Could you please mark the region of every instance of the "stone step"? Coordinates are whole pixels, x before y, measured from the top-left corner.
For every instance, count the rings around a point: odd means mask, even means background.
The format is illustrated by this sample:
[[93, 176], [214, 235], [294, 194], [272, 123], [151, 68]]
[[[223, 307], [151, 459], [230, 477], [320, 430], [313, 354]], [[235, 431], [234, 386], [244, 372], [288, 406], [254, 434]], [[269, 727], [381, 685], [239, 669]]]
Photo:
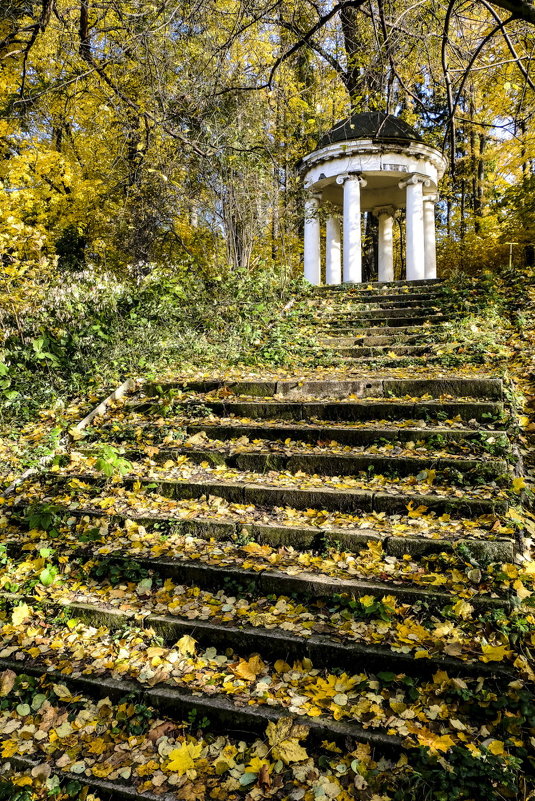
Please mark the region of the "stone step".
[[380, 421], [376, 421], [374, 427], [324, 426], [314, 426], [310, 424], [293, 425], [266, 421], [266, 426], [252, 423], [225, 422], [217, 423], [201, 422], [188, 424], [185, 429], [188, 435], [204, 432], [213, 439], [236, 439], [245, 436], [252, 440], [256, 439], [281, 440], [289, 438], [293, 440], [312, 443], [333, 441], [345, 446], [363, 446], [389, 442], [425, 442], [429, 448], [434, 447], [442, 448], [449, 443], [461, 443], [470, 449], [481, 450], [481, 443], [491, 446], [498, 440], [503, 442], [503, 453], [510, 447], [507, 436], [503, 431], [493, 430], [475, 430], [468, 428], [455, 428], [435, 427], [423, 428], [416, 426], [399, 428], [382, 426]]
[[[102, 563], [122, 561], [138, 565], [159, 575], [163, 578], [169, 578], [176, 582], [216, 591], [227, 585], [232, 586], [234, 595], [245, 594], [267, 596], [271, 595], [312, 599], [330, 599], [341, 594], [357, 597], [368, 595], [379, 598], [390, 595], [401, 603], [414, 604], [425, 604], [434, 609], [442, 608], [454, 602], [458, 596], [454, 593], [438, 589], [386, 581], [346, 578], [303, 570], [292, 575], [272, 568], [253, 570], [228, 564], [219, 565], [202, 563], [197, 560], [183, 557], [179, 554], [173, 557], [145, 557], [118, 550], [111, 550], [106, 554], [92, 557]], [[512, 599], [481, 594], [469, 596], [471, 605], [480, 610], [511, 608], [513, 603]]]
[[345, 308], [324, 310], [322, 314], [315, 313], [314, 320], [342, 322], [355, 319], [360, 320], [387, 317], [385, 318], [437, 317], [446, 315], [446, 311], [442, 311], [439, 307], [405, 306], [396, 307], [365, 309], [357, 309]]
[[[127, 679], [117, 679], [102, 675], [93, 677], [89, 675], [70, 676], [58, 670], [50, 670], [36, 661], [26, 660], [21, 663], [14, 660], [0, 659], [0, 668], [36, 677], [44, 676], [51, 681], [65, 685], [73, 692], [83, 692], [91, 697], [108, 698], [114, 702], [119, 702], [129, 695], [151, 706], [161, 713], [181, 721], [194, 710], [202, 717], [206, 715], [217, 729], [247, 737], [263, 735], [267, 724], [289, 715], [285, 707], [256, 704], [240, 706], [221, 693], [206, 694], [178, 689], [171, 684], [159, 684], [152, 687]], [[304, 716], [299, 719], [301, 723], [309, 728], [309, 738], [318, 742], [325, 739], [345, 742], [348, 737], [360, 742], [379, 747], [390, 754], [402, 748], [402, 738], [379, 730], [365, 729], [350, 721], [321, 717]]]
[[[290, 507], [303, 510], [311, 508], [354, 514], [360, 512], [405, 513], [410, 504], [415, 508], [423, 505], [429, 511], [454, 517], [504, 514], [508, 508], [507, 498], [496, 489], [490, 498], [466, 489], [458, 494], [442, 494], [437, 490], [425, 494], [406, 490], [390, 481], [379, 490], [375, 488], [339, 489], [323, 486], [303, 488], [293, 484], [279, 485], [273, 483], [276, 477], [272, 472], [270, 480], [264, 483], [246, 478], [242, 480], [219, 480], [208, 477], [199, 480], [158, 477], [124, 476], [120, 483], [127, 489], [138, 487], [153, 489], [161, 496], [175, 500], [200, 498], [204, 496], [220, 497], [231, 503], [271, 507]], [[48, 476], [61, 488], [74, 479], [90, 486], [102, 486], [106, 481], [93, 474], [64, 474], [53, 473]]]
[[420, 287], [436, 288], [440, 288], [444, 283], [442, 279], [421, 279], [411, 281], [403, 280], [384, 282], [375, 281], [369, 282], [363, 282], [359, 284], [349, 283], [345, 283], [338, 285], [328, 285], [317, 287], [314, 291], [319, 294], [330, 292], [340, 292], [349, 295], [386, 290], [390, 288], [394, 291], [398, 289], [402, 291], [405, 287], [413, 291], [418, 291]]
[[432, 350], [429, 345], [425, 344], [421, 345], [406, 345], [390, 344], [389, 345], [370, 347], [362, 346], [330, 346], [329, 350], [334, 354], [341, 357], [347, 357], [352, 359], [365, 358], [386, 358], [391, 354], [398, 356], [415, 356], [432, 355]]
[[392, 303], [396, 305], [401, 305], [405, 303], [415, 303], [424, 304], [435, 301], [450, 300], [444, 294], [442, 290], [431, 290], [430, 291], [393, 293], [382, 292], [359, 297], [351, 294], [347, 295], [337, 295], [333, 293], [330, 297], [317, 300], [314, 305], [319, 309], [324, 305], [338, 306], [340, 309], [350, 305], [357, 306], [363, 304], [375, 304]]
[[[421, 336], [435, 336], [435, 337], [452, 335], [443, 327], [442, 323], [434, 324], [429, 324], [425, 323], [417, 325], [371, 326], [365, 328], [345, 323], [336, 328], [336, 335], [350, 336], [356, 338], [370, 336], [384, 336], [388, 335], [403, 336], [417, 334]], [[317, 325], [314, 330], [316, 336], [333, 336], [333, 326], [323, 326]]]
[[447, 311], [451, 313], [457, 313], [456, 308], [450, 304], [446, 306], [443, 301], [430, 299], [424, 303], [419, 299], [411, 302], [378, 301], [371, 303], [366, 302], [324, 305], [311, 307], [307, 315], [303, 314], [303, 320], [308, 316], [316, 317], [336, 317], [343, 318], [349, 315], [358, 316], [372, 314], [379, 316], [388, 316], [392, 312], [391, 316], [398, 316], [398, 312], [414, 312], [414, 316], [423, 316], [427, 314]]
[[427, 314], [423, 316], [407, 316], [397, 317], [389, 315], [381, 316], [375, 312], [373, 316], [367, 317], [363, 315], [344, 318], [333, 318], [331, 322], [328, 318], [316, 317], [313, 322], [328, 329], [334, 327], [341, 328], [350, 326], [359, 329], [366, 328], [379, 328], [384, 326], [389, 328], [422, 326], [428, 324], [433, 325], [452, 321], [456, 319], [456, 315], [448, 314]]
[[464, 351], [460, 353], [453, 351], [438, 354], [433, 351], [427, 351], [421, 354], [405, 355], [398, 355], [394, 353], [378, 354], [372, 356], [344, 357], [339, 357], [332, 353], [325, 354], [325, 359], [330, 358], [330, 364], [335, 368], [344, 365], [348, 368], [360, 370], [368, 369], [372, 370], [390, 368], [422, 370], [427, 367], [441, 366], [445, 363], [451, 366], [455, 364], [465, 366], [472, 365], [477, 366], [481, 364], [481, 355], [477, 352], [472, 353]]
[[[306, 636], [279, 628], [246, 625], [242, 620], [236, 625], [155, 613], [151, 613], [143, 617], [144, 627], [153, 629], [164, 643], [171, 645], [186, 634], [194, 637], [202, 648], [217, 647], [224, 652], [227, 648], [248, 653], [257, 653], [273, 662], [279, 658], [290, 662], [308, 658], [316, 668], [328, 668], [335, 667], [352, 672], [357, 664], [372, 672], [384, 670], [428, 677], [439, 669], [448, 671], [449, 675], [490, 676], [503, 676], [510, 679], [514, 672], [511, 667], [501, 664], [494, 665], [475, 661], [467, 661], [441, 654], [415, 659], [413, 653], [403, 653], [381, 645], [344, 639], [342, 630], [336, 639], [323, 635], [313, 634]], [[56, 603], [42, 602], [52, 611], [69, 615], [89, 625], [102, 626], [114, 630], [137, 625], [137, 610], [133, 607], [127, 611], [92, 603], [62, 600]]]
[[497, 377], [482, 375], [468, 378], [460, 376], [443, 375], [429, 378], [370, 377], [353, 379], [343, 378], [339, 380], [301, 378], [303, 379], [273, 381], [267, 380], [219, 380], [147, 382], [137, 397], [138, 399], [144, 395], [153, 398], [161, 393], [166, 394], [174, 389], [202, 394], [217, 393], [221, 391], [226, 398], [233, 395], [266, 398], [276, 396], [281, 396], [289, 399], [310, 396], [317, 398], [345, 398], [352, 394], [361, 397], [397, 397], [429, 395], [433, 397], [449, 396], [497, 399], [503, 399], [503, 380]]
[[[426, 338], [421, 334], [415, 333], [413, 334], [395, 334], [379, 336], [369, 336], [365, 335], [348, 337], [336, 336], [324, 337], [319, 340], [320, 344], [332, 347], [354, 347], [352, 346], [366, 347], [399, 345], [422, 344], [422, 339]], [[430, 337], [431, 345], [436, 341]]]
[[[320, 527], [310, 524], [310, 518], [305, 516], [306, 523], [296, 523], [298, 510], [286, 508], [290, 516], [284, 524], [278, 511], [252, 505], [245, 509], [227, 513], [226, 520], [203, 516], [203, 512], [188, 512], [186, 519], [164, 506], [164, 511], [148, 513], [137, 509], [126, 509], [119, 513], [104, 510], [97, 505], [91, 506], [91, 499], [85, 499], [85, 504], [63, 510], [63, 516], [79, 524], [98, 529], [103, 525], [123, 528], [133, 521], [150, 531], [157, 530], [161, 536], [183, 536], [211, 542], [239, 542], [245, 536], [255, 542], [275, 548], [291, 548], [299, 551], [310, 550], [319, 553], [324, 550], [326, 542], [336, 543], [337, 548], [356, 553], [368, 547], [369, 542], [380, 542], [383, 554], [402, 559], [408, 554], [417, 559], [431, 554], [455, 552], [460, 546], [466, 546], [475, 559], [491, 562], [512, 562], [515, 555], [515, 541], [510, 537], [497, 535], [492, 529], [496, 518], [485, 518], [478, 528], [472, 525], [465, 533], [451, 534], [453, 526], [445, 527], [441, 525], [433, 532], [426, 528], [422, 535], [414, 525], [410, 526], [411, 518], [407, 518], [403, 535], [397, 533], [400, 523], [400, 515], [382, 517], [379, 529], [371, 527], [377, 524], [377, 517], [363, 519], [360, 523], [352, 515], [351, 526], [327, 524], [323, 518]], [[11, 556], [19, 556], [26, 540], [10, 538], [7, 548]], [[14, 522], [24, 526], [23, 517], [15, 508], [8, 517]], [[266, 522], [272, 513], [272, 522]], [[73, 531], [73, 536], [78, 530], [77, 526]], [[79, 546], [80, 539], [73, 544]], [[52, 493], [47, 496], [54, 500]]]
[[[121, 782], [98, 778], [93, 775], [83, 775], [83, 786], [88, 788], [92, 794], [89, 798], [106, 799], [110, 801], [161, 801], [162, 796], [148, 791], [139, 792], [133, 787]], [[13, 769], [22, 773], [34, 775], [38, 774], [45, 762], [41, 753], [36, 756], [16, 755], [10, 757], [9, 762]], [[71, 782], [73, 788], [81, 786], [79, 774], [55, 767], [53, 774], [68, 786]], [[15, 793], [15, 784], [14, 786], [14, 798], [20, 797], [19, 793]], [[9, 772], [4, 777], [8, 778]]]
[[388, 444], [423, 443], [429, 450], [436, 449], [444, 451], [450, 444], [452, 453], [462, 454], [466, 452], [502, 456], [510, 451], [509, 439], [504, 431], [490, 429], [434, 426], [424, 427], [417, 420], [405, 421], [404, 427], [389, 426], [383, 420], [369, 421], [367, 425], [321, 424], [315, 425], [307, 422], [285, 423], [272, 420], [240, 422], [231, 418], [216, 420], [185, 422], [164, 421], [160, 424], [144, 421], [135, 425], [120, 426], [107, 424], [88, 433], [84, 439], [84, 443], [92, 443], [104, 436], [109, 443], [162, 445], [167, 437], [171, 437], [173, 443], [179, 444], [187, 437], [203, 432], [212, 440], [228, 440], [246, 437], [251, 440], [293, 441], [325, 446], [334, 442], [339, 446], [354, 447], [378, 446]]
[[398, 420], [411, 419], [437, 421], [459, 417], [463, 421], [475, 420], [489, 423], [500, 419], [503, 414], [503, 403], [485, 400], [469, 401], [390, 401], [382, 400], [344, 401], [339, 402], [257, 401], [204, 401], [204, 406], [219, 416], [228, 416], [252, 418], [276, 418], [281, 420], [312, 421], [316, 420], [329, 421], [369, 421], [374, 419], [387, 420]]
[[[442, 475], [453, 483], [458, 483], [457, 475], [462, 474], [462, 482], [479, 484], [491, 481], [507, 472], [507, 463], [499, 459], [490, 459], [436, 456], [431, 452], [426, 456], [369, 454], [348, 455], [336, 453], [311, 453], [292, 446], [283, 453], [274, 451], [268, 452], [258, 450], [245, 452], [238, 447], [234, 453], [232, 446], [217, 449], [208, 447], [182, 447], [178, 446], [172, 448], [163, 446], [155, 454], [151, 453], [151, 461], [161, 464], [184, 455], [195, 464], [206, 462], [212, 466], [224, 465], [243, 471], [263, 473], [273, 470], [294, 473], [300, 472], [330, 476], [349, 476], [371, 471], [382, 474], [397, 476], [407, 476], [431, 469], [437, 471], [437, 478]], [[130, 461], [139, 461], [148, 455], [143, 451], [129, 446], [121, 452]], [[89, 454], [99, 452], [88, 450]]]

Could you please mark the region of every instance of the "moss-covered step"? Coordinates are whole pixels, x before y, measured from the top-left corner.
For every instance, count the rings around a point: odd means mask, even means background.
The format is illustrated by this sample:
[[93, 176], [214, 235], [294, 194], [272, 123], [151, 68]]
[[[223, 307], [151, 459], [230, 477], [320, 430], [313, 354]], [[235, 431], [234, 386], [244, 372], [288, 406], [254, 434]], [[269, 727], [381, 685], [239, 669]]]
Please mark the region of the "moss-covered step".
[[324, 379], [242, 380], [232, 381], [220, 379], [197, 381], [178, 381], [147, 382], [142, 388], [141, 393], [151, 397], [156, 397], [176, 389], [186, 392], [203, 393], [212, 393], [222, 390], [233, 395], [242, 396], [269, 397], [273, 396], [296, 397], [303, 395], [317, 397], [343, 398], [350, 395], [379, 398], [383, 396], [399, 397], [428, 395], [434, 397], [443, 396], [501, 399], [503, 395], [503, 380], [499, 377], [482, 375], [471, 377], [450, 375], [417, 379], [393, 377], [387, 375], [361, 378], [334, 379]]
[[[349, 513], [368, 512], [405, 513], [409, 505], [426, 507], [427, 511], [459, 517], [470, 516], [475, 517], [487, 514], [504, 514], [508, 508], [508, 502], [505, 496], [498, 497], [498, 491], [494, 492], [495, 497], [484, 497], [473, 490], [458, 490], [449, 494], [425, 494], [402, 490], [393, 483], [385, 484], [382, 491], [362, 489], [339, 489], [326, 487], [301, 488], [297, 485], [277, 486], [275, 481], [271, 483], [247, 483], [247, 477], [243, 481], [175, 479], [134, 476], [123, 476], [121, 483], [125, 488], [141, 487], [154, 490], [164, 497], [172, 499], [192, 499], [210, 495], [223, 498], [231, 503], [248, 504], [270, 507], [292, 507], [299, 510], [312, 508]], [[105, 480], [90, 473], [59, 475], [52, 473], [48, 477], [59, 488], [74, 480], [92, 486], [105, 486]]]

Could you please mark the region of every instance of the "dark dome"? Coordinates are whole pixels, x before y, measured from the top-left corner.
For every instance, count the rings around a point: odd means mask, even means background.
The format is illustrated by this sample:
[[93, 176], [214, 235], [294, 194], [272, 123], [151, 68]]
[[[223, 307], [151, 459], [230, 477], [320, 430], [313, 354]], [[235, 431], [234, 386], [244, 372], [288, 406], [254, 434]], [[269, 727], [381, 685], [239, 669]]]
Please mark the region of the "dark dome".
[[355, 114], [339, 122], [321, 138], [318, 147], [322, 148], [332, 143], [358, 139], [373, 139], [381, 141], [422, 141], [421, 136], [409, 125], [401, 119], [393, 115], [382, 112], [364, 112]]

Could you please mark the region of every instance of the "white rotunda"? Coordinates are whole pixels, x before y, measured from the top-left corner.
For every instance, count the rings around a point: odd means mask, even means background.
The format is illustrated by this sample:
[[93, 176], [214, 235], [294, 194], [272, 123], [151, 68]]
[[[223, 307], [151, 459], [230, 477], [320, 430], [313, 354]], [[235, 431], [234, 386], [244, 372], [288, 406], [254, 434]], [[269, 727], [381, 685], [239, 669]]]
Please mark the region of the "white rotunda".
[[395, 116], [381, 112], [356, 113], [335, 125], [320, 141], [317, 149], [301, 160], [300, 167], [306, 193], [304, 235], [304, 276], [312, 284], [321, 284], [320, 208], [323, 203], [329, 210], [325, 233], [326, 244], [325, 279], [326, 284], [357, 283], [362, 282], [361, 212], [371, 211], [378, 217], [378, 281], [392, 281], [394, 277], [393, 238], [393, 220], [398, 209], [405, 209], [406, 229], [406, 279], [410, 281], [436, 277], [435, 214], [438, 184], [445, 171], [446, 161], [439, 151], [425, 144], [414, 128]]

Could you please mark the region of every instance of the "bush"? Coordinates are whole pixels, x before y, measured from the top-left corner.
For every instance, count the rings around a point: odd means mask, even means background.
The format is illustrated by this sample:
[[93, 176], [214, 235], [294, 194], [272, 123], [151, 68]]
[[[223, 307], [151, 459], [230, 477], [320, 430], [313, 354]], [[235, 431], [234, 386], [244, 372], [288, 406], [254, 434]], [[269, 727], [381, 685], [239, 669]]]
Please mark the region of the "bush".
[[4, 416], [28, 420], [38, 408], [54, 403], [59, 397], [65, 400], [94, 388], [100, 393], [126, 377], [148, 371], [155, 375], [168, 364], [178, 367], [190, 363], [201, 369], [238, 361], [276, 316], [296, 285], [288, 279], [286, 270], [235, 271], [222, 276], [208, 277], [184, 265], [175, 268], [155, 269], [138, 284], [109, 274], [95, 275], [94, 271], [66, 272], [61, 280], [51, 286], [41, 307], [24, 317], [5, 320], [3, 350], [0, 354], [0, 410]]

